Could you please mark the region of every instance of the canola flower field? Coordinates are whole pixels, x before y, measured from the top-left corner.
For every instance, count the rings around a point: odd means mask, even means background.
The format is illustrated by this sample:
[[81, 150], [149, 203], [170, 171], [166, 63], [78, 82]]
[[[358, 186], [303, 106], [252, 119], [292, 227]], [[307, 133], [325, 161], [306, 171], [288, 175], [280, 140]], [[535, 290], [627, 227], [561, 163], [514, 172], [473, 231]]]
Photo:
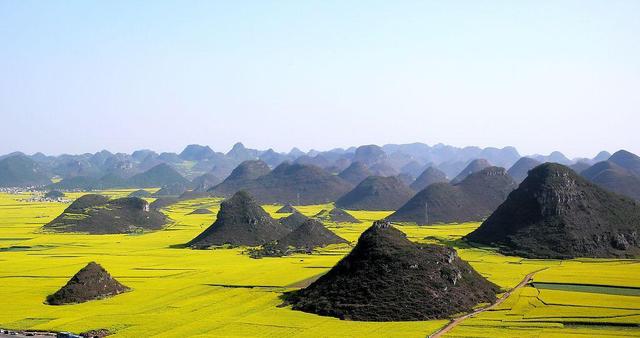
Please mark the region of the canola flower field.
[[[448, 324], [447, 320], [378, 323], [346, 321], [304, 313], [280, 306], [282, 292], [302, 287], [327, 271], [351, 249], [350, 245], [329, 246], [311, 255], [299, 255], [277, 258], [251, 259], [240, 249], [193, 250], [179, 247], [213, 223], [221, 199], [200, 199], [181, 202], [163, 210], [173, 221], [165, 230], [137, 235], [96, 235], [43, 233], [40, 228], [63, 211], [67, 204], [52, 202], [25, 202], [31, 195], [26, 194], [0, 194], [0, 328], [82, 332], [93, 329], [107, 328], [118, 337], [190, 337], [426, 337]], [[398, 227], [412, 240], [450, 245], [479, 272], [506, 290], [515, 286], [529, 273], [537, 271], [531, 284], [516, 291], [500, 305], [466, 320], [449, 332], [446, 337], [590, 337], [596, 335], [613, 337], [640, 336], [640, 260], [577, 259], [573, 260], [534, 260], [500, 255], [491, 248], [472, 247], [459, 239], [477, 227], [478, 223], [421, 227], [406, 225]], [[46, 296], [54, 292], [90, 260], [100, 263], [117, 279], [134, 290], [112, 298], [73, 305], [50, 306], [43, 303]], [[354, 243], [372, 221], [385, 217], [390, 212], [362, 212], [352, 211], [353, 215], [364, 222], [359, 224], [327, 224], [331, 230]], [[297, 207], [303, 214], [312, 215], [331, 205]], [[215, 212], [211, 215], [186, 215], [192, 210], [205, 207]], [[128, 195], [131, 189], [99, 192], [115, 197]], [[287, 216], [274, 213], [281, 206], [264, 206], [275, 217]], [[71, 201], [82, 193], [67, 194]]]

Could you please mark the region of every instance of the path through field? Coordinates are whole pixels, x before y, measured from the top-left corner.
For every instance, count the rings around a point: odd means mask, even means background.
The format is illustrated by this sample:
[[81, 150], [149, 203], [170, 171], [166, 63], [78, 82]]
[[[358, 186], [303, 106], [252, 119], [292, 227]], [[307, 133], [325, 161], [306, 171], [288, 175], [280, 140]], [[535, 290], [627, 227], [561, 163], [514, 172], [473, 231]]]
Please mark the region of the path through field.
[[515, 291], [529, 283], [532, 279], [535, 274], [548, 268], [544, 268], [539, 270], [532, 272], [526, 275], [520, 283], [510, 290], [504, 293], [502, 297], [501, 297], [492, 304], [486, 307], [475, 310], [475, 311], [461, 317], [459, 317], [453, 320], [447, 325], [438, 331], [429, 336], [429, 338], [434, 338], [443, 337], [447, 333], [460, 324], [465, 320], [485, 311], [490, 310], [498, 306], [502, 303]]

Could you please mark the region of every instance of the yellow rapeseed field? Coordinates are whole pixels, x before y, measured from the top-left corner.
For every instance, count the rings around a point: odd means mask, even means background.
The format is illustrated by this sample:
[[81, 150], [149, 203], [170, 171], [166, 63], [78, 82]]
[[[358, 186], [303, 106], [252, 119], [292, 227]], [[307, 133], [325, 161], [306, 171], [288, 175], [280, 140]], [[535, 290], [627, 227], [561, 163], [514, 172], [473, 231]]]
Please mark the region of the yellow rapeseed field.
[[[164, 336], [169, 337], [203, 336], [236, 337], [425, 337], [441, 328], [447, 321], [373, 323], [346, 321], [294, 311], [287, 307], [279, 307], [281, 292], [302, 286], [327, 271], [352, 248], [348, 245], [331, 246], [311, 255], [300, 255], [278, 258], [251, 259], [240, 249], [193, 250], [176, 247], [196, 236], [214, 221], [215, 215], [187, 215], [193, 209], [205, 207], [217, 213], [220, 199], [201, 199], [182, 202], [164, 210], [173, 221], [165, 230], [139, 235], [106, 235], [56, 234], [40, 232], [41, 226], [60, 214], [68, 204], [24, 201], [30, 196], [26, 193], [19, 195], [0, 194], [0, 328], [82, 332], [91, 329], [105, 328], [122, 337]], [[450, 337], [506, 337], [571, 336], [588, 337], [597, 334], [605, 336], [640, 336], [640, 298], [634, 290], [640, 287], [640, 262], [636, 260], [533, 260], [502, 256], [490, 248], [474, 248], [461, 241], [461, 237], [477, 227], [477, 223], [421, 227], [407, 225], [400, 227], [412, 240], [451, 245], [482, 274], [506, 290], [518, 284], [526, 274], [543, 269], [534, 276], [534, 283], [543, 283], [540, 287], [527, 286], [517, 291], [497, 308], [468, 319], [449, 333]], [[54, 292], [90, 260], [100, 263], [116, 278], [134, 290], [112, 298], [74, 305], [50, 306], [43, 303], [46, 296]], [[360, 224], [329, 224], [329, 228], [352, 242], [375, 220], [385, 217], [389, 212], [354, 212], [353, 215], [364, 222]], [[297, 207], [304, 214], [311, 215], [332, 205]], [[127, 195], [131, 189], [105, 192], [114, 197]], [[279, 206], [264, 206], [276, 218], [284, 215], [274, 213]], [[575, 289], [574, 284], [585, 284], [593, 286]], [[80, 192], [69, 196], [76, 199]]]

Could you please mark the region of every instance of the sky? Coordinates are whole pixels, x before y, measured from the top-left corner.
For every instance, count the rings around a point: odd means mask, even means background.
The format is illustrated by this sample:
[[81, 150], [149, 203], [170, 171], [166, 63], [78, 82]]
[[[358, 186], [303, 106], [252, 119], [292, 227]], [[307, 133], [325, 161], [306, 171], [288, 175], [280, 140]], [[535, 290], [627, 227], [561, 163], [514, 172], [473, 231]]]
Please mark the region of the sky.
[[571, 156], [594, 156], [599, 150], [615, 151], [622, 148], [640, 154], [640, 1], [539, 0], [533, 1], [282, 1], [58, 1], [0, 0], [0, 154], [18, 150], [51, 154], [95, 152], [104, 149], [123, 152], [146, 148], [158, 151], [179, 151], [190, 143], [206, 144], [219, 151], [227, 151], [237, 140], [253, 148], [287, 151], [293, 147], [323, 150], [354, 145], [419, 142], [463, 146], [515, 146], [522, 154], [547, 153], [557, 149]]

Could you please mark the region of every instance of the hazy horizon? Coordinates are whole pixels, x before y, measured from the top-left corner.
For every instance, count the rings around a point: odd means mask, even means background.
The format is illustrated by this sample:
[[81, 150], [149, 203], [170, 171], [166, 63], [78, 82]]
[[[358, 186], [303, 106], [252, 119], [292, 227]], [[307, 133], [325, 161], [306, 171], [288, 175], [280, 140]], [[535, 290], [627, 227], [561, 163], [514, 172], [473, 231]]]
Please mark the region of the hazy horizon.
[[[393, 143], [379, 144], [370, 143], [358, 145], [351, 145], [339, 147], [334, 147], [325, 149], [317, 148], [302, 148], [294, 146], [287, 149], [276, 149], [272, 147], [264, 146], [266, 147], [254, 146], [248, 145], [241, 141], [237, 141], [223, 149], [214, 148], [207, 144], [196, 144], [202, 146], [208, 146], [215, 152], [226, 153], [231, 150], [236, 143], [242, 143], [246, 148], [264, 151], [271, 149], [280, 153], [289, 153], [294, 147], [306, 153], [313, 151], [323, 152], [338, 149], [346, 150], [352, 147], [364, 146], [373, 144], [381, 147], [390, 144], [404, 144], [421, 143], [426, 144], [422, 142]], [[169, 150], [163, 149], [143, 148], [139, 148], [121, 151], [105, 148], [96, 150], [76, 153], [67, 152], [51, 153], [45, 153], [41, 151], [31, 152], [26, 152], [19, 149], [4, 153], [0, 153], [0, 156], [9, 154], [15, 152], [22, 152], [28, 155], [32, 155], [36, 153], [43, 153], [48, 156], [73, 155], [78, 155], [88, 153], [94, 154], [104, 150], [114, 153], [125, 153], [130, 154], [135, 151], [140, 150], [150, 150], [159, 153], [167, 152], [179, 154], [188, 146], [196, 143], [186, 144], [184, 146]], [[564, 155], [571, 160], [585, 158], [592, 158], [602, 151], [606, 151], [612, 154], [619, 150], [625, 150], [630, 151], [629, 149], [623, 148], [613, 150], [603, 149], [593, 154], [588, 154], [585, 156], [574, 156], [557, 149], [550, 152], [544, 153], [537, 152], [531, 153], [525, 153], [516, 147], [515, 148], [521, 156], [528, 156], [539, 155], [546, 156], [555, 151], [559, 151]], [[482, 149], [489, 148], [495, 148], [502, 149], [506, 147], [513, 147], [508, 145], [499, 147], [470, 145], [459, 146], [455, 145], [440, 143], [426, 145], [433, 147], [441, 144], [445, 146], [452, 146], [461, 149], [467, 147], [477, 147]]]
[[75, 154], [100, 151], [129, 152], [138, 149], [179, 152], [188, 144], [208, 145], [224, 153], [238, 140], [248, 147], [288, 152], [291, 148], [326, 150], [367, 144], [414, 143], [490, 147], [514, 146], [522, 155], [547, 154], [558, 149], [569, 157], [592, 157], [602, 150], [613, 152], [624, 149], [640, 154], [640, 143], [637, 128], [640, 123], [640, 26], [638, 1], [542, 1], [513, 3], [460, 1], [452, 2], [221, 2], [111, 1], [107, 2], [1, 1], [0, 6], [0, 110], [3, 126], [0, 138], [0, 155], [14, 151]]

